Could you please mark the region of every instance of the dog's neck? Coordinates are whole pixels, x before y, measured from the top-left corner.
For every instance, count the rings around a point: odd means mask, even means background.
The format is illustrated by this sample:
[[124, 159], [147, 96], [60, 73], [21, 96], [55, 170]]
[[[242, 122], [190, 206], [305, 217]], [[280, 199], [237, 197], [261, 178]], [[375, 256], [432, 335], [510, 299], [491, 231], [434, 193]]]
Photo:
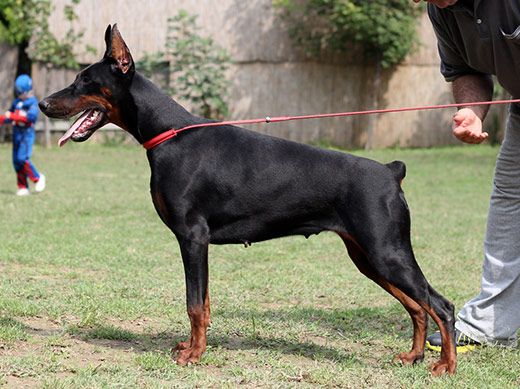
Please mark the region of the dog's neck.
[[200, 123], [206, 121], [191, 114], [179, 104], [175, 101], [146, 78], [138, 72], [135, 72], [130, 89], [130, 94], [133, 101], [133, 106], [127, 114], [130, 115], [136, 115], [136, 120], [132, 122], [137, 124], [135, 127], [126, 129], [141, 143], [142, 143], [172, 128], [178, 129], [193, 124]]

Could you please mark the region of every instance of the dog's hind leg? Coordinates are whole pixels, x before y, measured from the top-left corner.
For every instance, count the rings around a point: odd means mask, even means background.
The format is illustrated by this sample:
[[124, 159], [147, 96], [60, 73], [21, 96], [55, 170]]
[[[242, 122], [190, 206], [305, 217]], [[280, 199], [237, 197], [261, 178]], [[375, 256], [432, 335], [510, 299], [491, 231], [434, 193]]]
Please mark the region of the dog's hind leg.
[[388, 282], [384, 282], [376, 272], [372, 268], [366, 258], [366, 255], [356, 242], [349, 235], [340, 234], [347, 247], [349, 255], [362, 274], [363, 274], [378, 284], [389, 293], [399, 300], [410, 315], [413, 323], [414, 332], [412, 348], [410, 352], [400, 354], [395, 358], [405, 364], [412, 364], [423, 361], [424, 356], [424, 346], [427, 332], [428, 322], [428, 317], [424, 309], [418, 304], [399, 290], [391, 286]]
[[211, 322], [208, 283], [209, 276], [208, 265], [208, 244], [203, 244], [188, 240], [179, 239], [185, 272], [186, 284], [187, 308], [188, 314], [191, 324], [191, 332], [190, 339], [186, 342], [179, 343], [171, 352], [178, 352], [174, 359], [179, 365], [188, 365], [199, 361], [202, 355], [206, 350], [206, 331]]
[[[346, 245], [349, 255], [360, 271], [379, 285], [398, 300], [410, 314], [413, 323], [414, 331], [412, 349], [408, 352], [399, 354], [395, 359], [405, 364], [412, 364], [422, 361], [424, 357], [424, 348], [428, 324], [428, 318], [427, 313], [431, 315], [441, 330], [443, 346], [446, 346], [446, 351], [441, 354], [441, 360], [431, 365], [430, 370], [435, 377], [446, 373], [453, 374], [456, 368], [456, 357], [454, 341], [454, 309], [452, 304], [433, 290], [426, 280], [412, 256], [413, 261], [396, 261], [392, 264], [406, 263], [405, 267], [397, 266], [391, 268], [389, 274], [384, 275], [374, 267], [368, 259], [366, 253], [352, 237], [343, 233], [338, 233]], [[399, 285], [407, 284], [406, 293]], [[406, 276], [402, 274], [413, 272], [413, 276]]]

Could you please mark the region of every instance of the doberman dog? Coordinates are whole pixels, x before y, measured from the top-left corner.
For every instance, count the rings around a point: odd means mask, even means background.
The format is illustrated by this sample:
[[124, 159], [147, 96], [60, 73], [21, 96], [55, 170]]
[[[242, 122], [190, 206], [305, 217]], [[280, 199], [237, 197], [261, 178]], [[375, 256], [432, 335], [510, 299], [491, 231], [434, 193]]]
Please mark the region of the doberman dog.
[[[147, 155], [151, 169], [151, 195], [159, 216], [175, 235], [179, 243], [185, 271], [188, 315], [191, 323], [191, 335], [189, 341], [179, 343], [174, 349], [176, 363], [186, 365], [199, 361], [206, 348], [206, 332], [210, 322], [210, 309], [208, 285], [208, 244], [246, 244], [284, 236], [317, 234], [323, 231], [335, 231], [344, 242], [350, 257], [361, 272], [396, 298], [410, 314], [414, 330], [412, 350], [396, 356], [396, 360], [408, 365], [423, 360], [428, 314], [434, 319], [442, 334], [442, 350], [440, 359], [429, 367], [433, 375], [454, 374], [457, 364], [454, 334], [454, 306], [430, 286], [416, 262], [410, 241], [410, 215], [400, 183], [405, 175], [405, 163], [395, 161], [386, 165], [350, 154], [297, 143], [229, 125], [203, 127], [184, 132], [148, 150]], [[40, 109], [51, 118], [66, 118], [84, 112], [60, 140], [60, 146], [70, 139], [77, 142], [85, 141], [98, 129], [110, 121], [131, 134], [142, 144], [171, 129], [211, 122], [192, 115], [137, 71], [130, 52], [117, 27], [109, 25], [105, 33], [106, 51], [102, 59], [81, 71], [70, 86], [40, 101]]]

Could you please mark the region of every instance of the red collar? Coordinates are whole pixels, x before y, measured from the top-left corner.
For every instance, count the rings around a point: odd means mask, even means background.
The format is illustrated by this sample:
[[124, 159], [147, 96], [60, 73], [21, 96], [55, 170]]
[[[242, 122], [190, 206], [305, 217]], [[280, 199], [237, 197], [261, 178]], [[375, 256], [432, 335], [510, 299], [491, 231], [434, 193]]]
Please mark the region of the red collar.
[[173, 128], [147, 141], [142, 144], [145, 149], [149, 150], [154, 147], [165, 141], [174, 137], [177, 136], [178, 131]]

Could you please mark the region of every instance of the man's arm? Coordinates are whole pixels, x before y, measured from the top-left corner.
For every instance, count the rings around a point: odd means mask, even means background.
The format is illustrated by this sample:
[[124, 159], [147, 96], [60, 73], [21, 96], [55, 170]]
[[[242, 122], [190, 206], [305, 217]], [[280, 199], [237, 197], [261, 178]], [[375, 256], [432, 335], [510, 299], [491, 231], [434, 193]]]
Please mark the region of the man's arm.
[[[480, 106], [462, 107], [453, 117], [452, 129], [455, 136], [462, 142], [476, 144], [480, 143], [488, 137], [487, 133], [482, 131], [482, 123], [489, 109], [489, 104]], [[452, 90], [456, 103], [466, 103], [484, 101], [491, 101], [493, 92], [493, 81], [489, 77], [480, 75], [465, 75], [459, 77], [452, 82]]]

